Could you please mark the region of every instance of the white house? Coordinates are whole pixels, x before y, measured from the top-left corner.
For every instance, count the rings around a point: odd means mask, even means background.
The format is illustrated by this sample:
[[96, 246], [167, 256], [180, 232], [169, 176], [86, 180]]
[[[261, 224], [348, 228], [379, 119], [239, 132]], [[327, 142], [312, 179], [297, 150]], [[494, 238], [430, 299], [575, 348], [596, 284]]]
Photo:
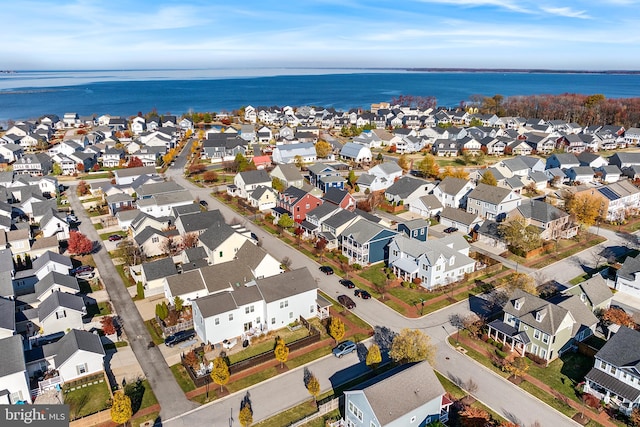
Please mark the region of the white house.
[[357, 184], [362, 192], [368, 189], [373, 192], [374, 191], [386, 190], [388, 188], [398, 179], [402, 176], [403, 172], [402, 168], [400, 168], [396, 162], [388, 161], [372, 167], [367, 173], [362, 174], [358, 177]]
[[22, 335], [14, 335], [6, 338], [0, 339], [0, 352], [3, 362], [0, 371], [0, 388], [3, 392], [0, 395], [0, 404], [16, 404], [21, 402], [31, 403], [31, 396], [29, 384], [29, 378], [26, 367], [23, 346]]
[[265, 333], [269, 330], [278, 330], [301, 317], [309, 319], [317, 315], [317, 283], [307, 268], [303, 268], [267, 278], [257, 280], [238, 286], [234, 286], [232, 291], [224, 291], [199, 298], [192, 302], [194, 325], [194, 329], [201, 340], [206, 343], [219, 343], [227, 339], [242, 337], [249, 339], [252, 335]]
[[234, 182], [233, 186], [229, 186], [227, 191], [230, 195], [239, 197], [245, 199], [257, 188], [261, 186], [272, 188], [272, 181], [268, 174], [265, 170], [254, 170], [252, 171], [246, 171], [238, 173], [234, 178]]
[[455, 208], [466, 207], [467, 199], [468, 194], [472, 191], [475, 186], [471, 181], [452, 177], [445, 177], [433, 190], [433, 195], [439, 200], [443, 207], [450, 207]]
[[468, 256], [470, 246], [462, 236], [453, 234], [441, 239], [422, 241], [400, 234], [395, 236], [389, 245], [389, 259], [388, 263], [398, 277], [408, 281], [420, 278], [420, 285], [428, 289], [432, 289], [462, 279], [465, 273], [472, 273], [475, 268], [475, 261]]
[[351, 142], [347, 142], [342, 148], [340, 152], [340, 157], [347, 160], [350, 160], [357, 163], [367, 163], [371, 162], [372, 158], [372, 153], [370, 149], [366, 146]]
[[501, 219], [505, 217], [507, 213], [519, 206], [522, 200], [519, 194], [512, 190], [480, 183], [468, 194], [467, 201], [467, 212], [478, 215], [486, 219]]

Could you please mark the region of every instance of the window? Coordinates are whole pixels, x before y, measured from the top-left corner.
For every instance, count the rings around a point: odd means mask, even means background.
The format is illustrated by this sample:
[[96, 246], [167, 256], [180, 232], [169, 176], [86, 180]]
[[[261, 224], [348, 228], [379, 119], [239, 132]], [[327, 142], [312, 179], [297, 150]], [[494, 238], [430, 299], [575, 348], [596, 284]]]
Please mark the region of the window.
[[536, 329], [535, 331], [534, 329], [534, 338], [536, 339], [540, 339], [540, 331]]
[[262, 322], [260, 320], [262, 319], [259, 317], [256, 318], [256, 323], [259, 324]]
[[85, 362], [84, 364], [78, 365], [76, 366], [77, 374], [80, 375], [85, 374], [87, 371], [87, 366]]
[[66, 312], [65, 310], [61, 310], [56, 312], [56, 319], [66, 318]]
[[315, 311], [315, 307], [316, 306], [312, 305], [310, 307], [310, 313], [314, 313]]
[[617, 371], [616, 367], [615, 366], [611, 366], [610, 369], [610, 373], [615, 376], [615, 375]]
[[289, 318], [292, 319], [293, 317], [293, 312], [289, 312]]
[[159, 238], [157, 236], [153, 236], [155, 237], [152, 237], [152, 243], [159, 243]]
[[608, 366], [606, 362], [602, 361], [600, 361], [600, 366], [602, 370], [606, 371]]
[[219, 253], [219, 257], [221, 257], [222, 259], [223, 255], [223, 251], [220, 251]]
[[214, 320], [214, 324], [217, 325], [221, 324], [220, 323], [220, 322], [219, 318], [215, 318]]
[[229, 317], [229, 321], [233, 321], [233, 313], [232, 313], [230, 315], [229, 313], [228, 319]]
[[548, 343], [549, 341], [549, 335], [547, 334], [543, 334], [542, 339], [542, 340], [544, 343]]
[[245, 312], [246, 314], [253, 313], [254, 311], [254, 306], [252, 305], [253, 306], [249, 306], [245, 307]]
[[348, 406], [349, 410], [358, 420], [362, 422], [363, 420], [363, 412], [356, 406], [350, 401]]
[[271, 319], [271, 323], [272, 325], [275, 324], [276, 320], [275, 317], [272, 317]]
[[281, 309], [287, 307], [288, 307], [288, 300], [284, 300], [286, 301], [281, 301], [280, 303], [280, 307]]

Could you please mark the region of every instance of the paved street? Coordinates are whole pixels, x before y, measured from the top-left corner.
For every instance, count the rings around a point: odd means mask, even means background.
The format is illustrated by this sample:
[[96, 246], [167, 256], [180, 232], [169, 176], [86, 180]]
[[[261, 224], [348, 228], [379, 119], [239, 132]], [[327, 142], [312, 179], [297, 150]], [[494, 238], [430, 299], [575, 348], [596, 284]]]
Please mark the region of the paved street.
[[[438, 355], [435, 368], [450, 379], [465, 382], [472, 378], [479, 386], [475, 396], [484, 403], [505, 417], [528, 426], [536, 421], [545, 426], [576, 426], [576, 423], [475, 362], [452, 349], [445, 340], [446, 333], [453, 333], [455, 329], [448, 320], [452, 313], [469, 313], [469, 301], [463, 302], [419, 319], [408, 319], [391, 310], [376, 300], [358, 301], [354, 312], [370, 324], [385, 326], [396, 331], [406, 327], [422, 329], [429, 335], [436, 346]], [[177, 167], [166, 174], [178, 183], [193, 192], [194, 196], [208, 201], [210, 209], [219, 209], [227, 221], [237, 218], [263, 242], [263, 247], [279, 261], [286, 256], [292, 260], [292, 268], [308, 267], [321, 289], [332, 296], [345, 293], [336, 276], [326, 276], [318, 271], [318, 264], [296, 250], [242, 218], [228, 207], [209, 195], [210, 190], [198, 188], [182, 177], [181, 169]], [[272, 379], [251, 388], [250, 392], [255, 422], [307, 399], [307, 391], [302, 387], [301, 380], [290, 373]], [[229, 425], [229, 415], [233, 411], [236, 419], [240, 401], [244, 396], [244, 392], [224, 399], [218, 400], [195, 410], [189, 414], [170, 421], [164, 418], [163, 425], [180, 426], [190, 424], [196, 420], [214, 420], [213, 425]], [[317, 375], [324, 390], [332, 369], [330, 357], [310, 364], [309, 369]], [[358, 372], [362, 364], [352, 357], [353, 366], [347, 372]], [[337, 362], [345, 364], [345, 358]]]
[[[198, 405], [188, 400], [176, 382], [158, 347], [147, 348], [147, 345], [151, 340], [143, 321], [103, 245], [100, 245], [100, 250], [92, 255], [102, 278], [105, 288], [116, 311], [124, 323], [124, 328], [129, 339], [129, 343], [145, 375], [152, 387], [161, 406], [161, 417], [170, 418], [190, 410]], [[76, 194], [75, 184], [66, 192], [72, 207], [81, 223], [79, 227], [80, 231], [93, 241], [100, 241], [99, 236], [82, 206]]]

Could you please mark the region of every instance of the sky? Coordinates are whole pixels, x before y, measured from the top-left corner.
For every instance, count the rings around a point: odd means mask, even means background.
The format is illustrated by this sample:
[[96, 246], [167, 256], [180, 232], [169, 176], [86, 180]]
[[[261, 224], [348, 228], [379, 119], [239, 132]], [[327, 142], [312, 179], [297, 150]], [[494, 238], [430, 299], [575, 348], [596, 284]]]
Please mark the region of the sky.
[[156, 0], [58, 0], [54, 1], [6, 0], [2, 2], [2, 42], [0, 46], [0, 70], [82, 70], [299, 67], [358, 68], [530, 68], [584, 70], [640, 70], [640, 0], [598, 0], [576, 1], [546, 0], [267, 0], [258, 1]]

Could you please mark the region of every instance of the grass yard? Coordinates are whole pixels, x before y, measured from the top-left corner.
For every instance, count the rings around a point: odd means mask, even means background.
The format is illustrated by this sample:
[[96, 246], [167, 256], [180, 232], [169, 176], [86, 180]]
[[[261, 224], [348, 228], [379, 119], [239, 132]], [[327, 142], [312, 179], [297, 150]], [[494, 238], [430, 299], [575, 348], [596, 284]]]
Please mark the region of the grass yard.
[[544, 382], [558, 392], [578, 402], [581, 402], [575, 392], [575, 385], [584, 380], [584, 377], [589, 371], [593, 367], [594, 359], [577, 353], [565, 353], [562, 357], [550, 363], [548, 367], [541, 368], [531, 362], [528, 374]]
[[145, 423], [148, 421], [156, 422], [154, 421], [158, 419], [160, 412], [153, 412], [153, 413], [140, 417], [131, 419], [131, 423], [132, 427], [138, 427]]
[[135, 286], [136, 284], [133, 278], [129, 275], [129, 276], [125, 274], [124, 270], [125, 266], [124, 264], [117, 264], [119, 265], [115, 265], [115, 267], [122, 280], [126, 287]]
[[70, 409], [70, 416], [71, 420], [83, 417], [107, 409], [111, 396], [106, 380], [105, 382], [77, 387], [74, 390], [63, 393], [64, 397], [64, 403], [69, 405]]
[[247, 348], [236, 353], [228, 355], [230, 364], [232, 364], [266, 352], [273, 351], [275, 347], [275, 340], [276, 336], [280, 336], [287, 344], [302, 338], [308, 335], [308, 331], [304, 327], [291, 332], [289, 329], [285, 328], [270, 333], [262, 342], [255, 343], [255, 341]]
[[154, 344], [159, 345], [164, 343], [164, 338], [162, 337], [162, 333], [154, 318], [144, 322]]
[[100, 302], [96, 304], [92, 304], [87, 306], [87, 316], [93, 317], [97, 317], [112, 314], [111, 306], [109, 302]]
[[171, 370], [178, 384], [182, 390], [186, 393], [195, 389], [196, 388], [182, 364], [180, 363], [170, 366], [170, 370]]
[[151, 388], [151, 387], [147, 379], [139, 382], [127, 384], [124, 389], [126, 395], [130, 397], [134, 414], [138, 411], [154, 405], [158, 403], [157, 399]]
[[99, 236], [101, 240], [108, 240], [109, 236], [114, 235], [119, 235], [123, 237], [124, 238], [126, 238], [128, 235], [126, 231], [114, 231], [116, 232], [106, 233], [100, 234]]

